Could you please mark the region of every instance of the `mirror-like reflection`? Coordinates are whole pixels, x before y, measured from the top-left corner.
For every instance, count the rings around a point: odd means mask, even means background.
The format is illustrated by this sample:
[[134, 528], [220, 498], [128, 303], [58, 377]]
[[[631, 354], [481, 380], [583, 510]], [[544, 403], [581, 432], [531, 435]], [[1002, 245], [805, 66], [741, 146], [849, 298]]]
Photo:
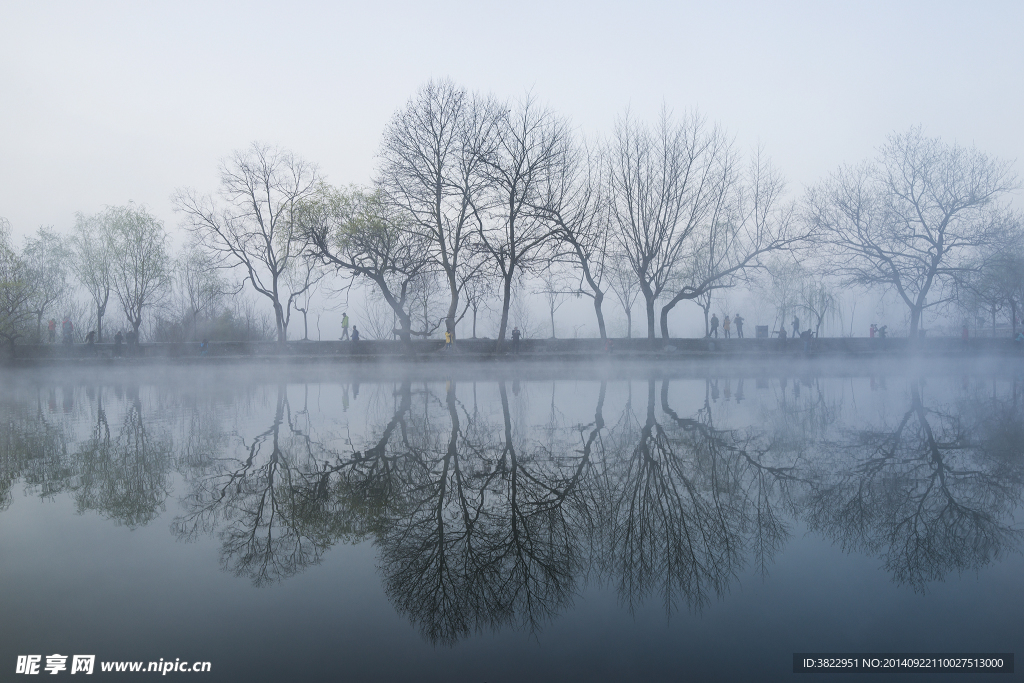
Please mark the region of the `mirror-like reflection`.
[[820, 529], [847, 549], [857, 549], [883, 557], [886, 569], [897, 582], [922, 590], [929, 582], [941, 580], [949, 573], [980, 569], [1008, 550], [1019, 547], [1021, 530], [1006, 523], [1020, 504], [1024, 454], [1019, 437], [1023, 420], [1015, 390], [1010, 398], [966, 396], [951, 405], [926, 408], [922, 381], [911, 381], [906, 408], [895, 423], [845, 432], [844, 439], [826, 442], [823, 449], [838, 466], [820, 474], [807, 502], [805, 515], [813, 529]]
[[132, 528], [148, 525], [168, 507], [177, 539], [218, 538], [223, 569], [260, 587], [286, 579], [321, 561], [335, 544], [371, 541], [376, 547], [379, 574], [387, 597], [432, 643], [452, 645], [474, 633], [518, 627], [537, 633], [569, 608], [590, 582], [614, 587], [628, 612], [655, 600], [669, 616], [678, 610], [700, 611], [727, 594], [743, 571], [752, 570], [766, 581], [798, 524], [830, 540], [844, 551], [874, 557], [895, 583], [920, 592], [953, 573], [976, 572], [1020, 548], [1022, 528], [1013, 521], [1024, 491], [1024, 404], [1018, 380], [785, 377], [760, 377], [633, 381], [528, 381], [257, 384], [234, 388], [162, 388], [154, 384], [19, 384], [1, 398], [0, 503], [6, 510], [16, 490], [45, 499], [69, 494], [81, 514], [95, 514]]

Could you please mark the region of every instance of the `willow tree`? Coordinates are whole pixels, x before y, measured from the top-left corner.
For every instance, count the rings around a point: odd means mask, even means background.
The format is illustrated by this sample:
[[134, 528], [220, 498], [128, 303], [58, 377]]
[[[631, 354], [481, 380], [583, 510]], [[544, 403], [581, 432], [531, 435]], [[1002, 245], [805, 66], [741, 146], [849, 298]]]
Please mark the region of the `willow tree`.
[[332, 268], [341, 275], [371, 282], [392, 311], [399, 326], [397, 331], [403, 342], [409, 342], [413, 334], [425, 334], [425, 330], [413, 331], [410, 299], [415, 283], [429, 272], [432, 264], [427, 239], [414, 230], [405, 229], [401, 215], [389, 210], [379, 193], [355, 188], [341, 189], [322, 184], [314, 197], [302, 202], [296, 214], [296, 219], [307, 245], [306, 257]]
[[103, 342], [103, 332], [102, 323], [113, 287], [111, 272], [111, 264], [113, 252], [110, 246], [108, 225], [113, 218], [108, 208], [105, 212], [89, 216], [77, 212], [74, 230], [70, 240], [71, 257], [70, 262], [76, 277], [89, 294], [96, 312], [97, 330], [97, 341]]
[[32, 290], [29, 306], [36, 319], [35, 342], [42, 342], [42, 322], [47, 312], [60, 305], [71, 294], [72, 284], [68, 274], [67, 263], [70, 256], [63, 237], [51, 228], [40, 227], [35, 235], [26, 239], [23, 251], [23, 257], [30, 274]]
[[10, 237], [10, 223], [5, 219], [0, 217], [0, 338], [8, 343], [12, 356], [16, 339], [25, 335], [26, 326], [32, 315], [29, 304], [32, 293], [29, 267], [13, 247]]
[[143, 207], [131, 204], [121, 207], [110, 207], [106, 213], [109, 248], [111, 252], [110, 276], [112, 287], [124, 314], [137, 338], [144, 310], [154, 305], [167, 291], [171, 283], [171, 262], [166, 248], [167, 236], [162, 224]]

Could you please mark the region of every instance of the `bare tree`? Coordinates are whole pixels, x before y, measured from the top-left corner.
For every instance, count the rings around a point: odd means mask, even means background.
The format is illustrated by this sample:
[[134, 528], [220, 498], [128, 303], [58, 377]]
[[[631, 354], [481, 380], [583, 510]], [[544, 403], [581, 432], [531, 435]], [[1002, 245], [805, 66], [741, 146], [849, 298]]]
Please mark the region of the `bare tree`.
[[70, 242], [72, 254], [71, 263], [77, 278], [89, 293], [96, 312], [97, 341], [103, 342], [102, 323], [113, 286], [111, 269], [113, 252], [110, 247], [109, 224], [114, 220], [116, 213], [113, 209], [108, 208], [104, 213], [91, 216], [77, 213], [73, 237]]
[[[554, 237], [559, 242], [554, 258], [571, 262], [580, 270], [579, 293], [592, 299], [597, 320], [600, 339], [608, 338], [602, 305], [605, 297], [604, 279], [613, 248], [605, 201], [604, 168], [604, 155], [564, 135], [555, 162], [551, 165], [538, 205], [532, 208], [554, 225]], [[631, 312], [627, 310], [628, 327], [631, 331]], [[634, 289], [630, 305], [638, 290]], [[627, 279], [633, 280], [631, 273]]]
[[487, 308], [491, 293], [491, 286], [494, 284], [492, 279], [486, 277], [484, 273], [477, 276], [466, 282], [463, 292], [468, 310], [472, 312], [472, 333], [471, 338], [476, 339], [478, 318], [481, 309]]
[[495, 124], [494, 106], [487, 100], [469, 93], [445, 80], [429, 82], [395, 115], [385, 130], [380, 156], [382, 161], [378, 180], [386, 204], [402, 216], [402, 226], [424, 240], [431, 260], [444, 275], [449, 294], [449, 303], [445, 320], [446, 331], [454, 336], [462, 288], [480, 267], [472, 259], [472, 241], [479, 227], [479, 216], [475, 208], [483, 205], [486, 176], [481, 173], [482, 162], [492, 141]]
[[952, 292], [951, 283], [971, 270], [971, 260], [978, 248], [994, 242], [1014, 217], [997, 202], [1020, 185], [1008, 162], [995, 159], [975, 149], [946, 144], [939, 139], [925, 137], [919, 127], [890, 137], [874, 162], [842, 168], [809, 192], [807, 199], [808, 219], [825, 233], [835, 269], [846, 284], [879, 287], [896, 291], [910, 313], [910, 337], [916, 338], [924, 309], [947, 302]]
[[136, 336], [142, 321], [143, 310], [151, 305], [165, 292], [171, 281], [170, 261], [166, 249], [167, 237], [162, 224], [143, 208], [131, 204], [121, 207], [113, 207], [107, 211], [111, 262], [110, 273], [112, 287]]
[[565, 302], [567, 296], [574, 293], [572, 288], [566, 286], [564, 279], [564, 273], [560, 272], [554, 267], [549, 267], [541, 273], [540, 278], [542, 286], [537, 292], [544, 296], [549, 315], [551, 326], [551, 339], [556, 338], [555, 313]]
[[[788, 316], [798, 310], [803, 276], [803, 269], [796, 260], [792, 259], [779, 258], [770, 260], [766, 265], [766, 276], [762, 280], [766, 300], [776, 308], [775, 320], [779, 323], [779, 329], [785, 328]], [[771, 327], [773, 334], [776, 329], [774, 322]]]
[[841, 321], [842, 311], [840, 298], [827, 274], [830, 266], [826, 263], [803, 263], [790, 257], [771, 259], [763, 266], [768, 276], [767, 299], [776, 305], [783, 327], [789, 314], [805, 315], [808, 322], [807, 330], [813, 328], [815, 336], [819, 336], [823, 325], [827, 322], [837, 323]]
[[619, 253], [610, 258], [610, 262], [608, 267], [610, 288], [623, 308], [627, 321], [627, 338], [632, 338], [632, 309], [640, 292], [639, 286], [631, 266]]
[[291, 265], [285, 272], [284, 277], [289, 295], [286, 303], [284, 324], [287, 335], [287, 328], [290, 323], [291, 311], [295, 310], [302, 313], [304, 330], [303, 340], [308, 340], [308, 312], [312, 296], [325, 277], [327, 272], [316, 259], [304, 258], [306, 259], [294, 259]]
[[506, 336], [513, 283], [519, 275], [535, 267], [541, 250], [554, 233], [545, 213], [531, 210], [538, 202], [539, 194], [569, 135], [567, 122], [559, 118], [551, 111], [538, 105], [529, 95], [512, 109], [504, 108], [497, 115], [494, 130], [494, 143], [483, 151], [481, 170], [487, 182], [485, 218], [478, 223], [480, 243], [499, 273], [502, 289], [502, 307], [497, 339], [499, 351]]
[[701, 117], [694, 113], [677, 122], [664, 110], [658, 124], [653, 129], [638, 123], [626, 116], [618, 121], [609, 156], [609, 183], [608, 194], [611, 219], [619, 242], [636, 276], [645, 301], [648, 338], [655, 339], [655, 303], [672, 281], [680, 262], [686, 255], [687, 237], [701, 225], [716, 198], [716, 173], [723, 168], [718, 158], [729, 152], [729, 143], [718, 128], [708, 129]]
[[[433, 271], [428, 271], [423, 273], [411, 282], [409, 289], [410, 313], [415, 323], [420, 327], [422, 336], [428, 337], [438, 330], [444, 322], [447, 305], [446, 289], [445, 282]], [[463, 315], [458, 317], [456, 322], [460, 322], [467, 310], [463, 309]]]
[[[313, 298], [326, 275], [325, 271], [312, 259], [307, 259], [296, 263], [299, 263], [287, 275], [292, 293], [289, 298], [289, 308], [302, 314], [303, 324], [303, 341], [309, 341], [308, 316], [312, 303]], [[290, 321], [290, 313], [286, 324]]]
[[1011, 327], [1012, 335], [1016, 338], [1018, 318], [1024, 306], [1024, 235], [1019, 224], [1009, 224], [1004, 235], [998, 240], [980, 251], [976, 261], [968, 273], [957, 279], [954, 296], [957, 307], [975, 318], [978, 308], [985, 308], [991, 316], [993, 337], [996, 333], [997, 312], [1003, 311]]
[[[734, 170], [735, 160], [730, 152], [720, 153], [709, 176], [709, 186], [706, 191], [709, 201], [703, 216], [678, 239], [681, 245], [680, 260], [671, 283], [674, 293], [661, 311], [661, 330], [663, 338], [668, 338], [668, 315], [679, 302], [696, 299], [713, 291], [732, 287], [742, 281], [749, 271], [763, 267], [762, 261], [768, 254], [794, 248], [807, 240], [812, 233], [809, 227], [794, 220], [793, 203], [784, 200], [785, 184], [781, 176], [758, 150], [751, 161], [745, 177]], [[710, 306], [711, 298], [707, 297], [702, 306]]]
[[289, 297], [298, 293], [288, 289], [284, 276], [306, 247], [294, 216], [297, 204], [313, 195], [318, 185], [319, 178], [316, 166], [287, 151], [255, 143], [248, 150], [236, 152], [220, 165], [220, 195], [223, 203], [219, 206], [209, 196], [201, 196], [191, 189], [177, 190], [174, 199], [176, 209], [185, 214], [187, 226], [217, 258], [219, 266], [232, 268], [241, 267], [254, 290], [271, 302], [274, 312], [279, 344], [286, 341]]

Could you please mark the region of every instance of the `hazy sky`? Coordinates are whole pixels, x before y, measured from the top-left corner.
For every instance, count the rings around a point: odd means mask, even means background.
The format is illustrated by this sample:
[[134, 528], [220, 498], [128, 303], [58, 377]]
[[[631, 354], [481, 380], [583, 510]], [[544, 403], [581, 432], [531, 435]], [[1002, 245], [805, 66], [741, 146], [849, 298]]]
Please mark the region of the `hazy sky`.
[[390, 116], [430, 77], [448, 77], [468, 87], [510, 97], [531, 90], [588, 134], [607, 133], [627, 106], [639, 117], [653, 117], [663, 102], [677, 111], [695, 107], [727, 128], [745, 148], [761, 143], [798, 192], [839, 164], [869, 157], [888, 133], [921, 123], [927, 132], [1018, 160], [1024, 155], [1021, 130], [1024, 8], [1023, 2], [720, 2], [688, 3], [502, 2], [358, 3], [316, 2], [6, 2], [0, 3], [0, 141], [0, 210], [21, 234], [44, 224], [69, 229], [77, 210], [88, 213], [131, 200], [146, 205], [171, 228], [179, 224], [168, 197], [180, 185], [215, 191], [217, 160], [256, 139], [289, 148], [317, 163], [334, 183], [367, 182], [372, 174], [380, 135]]

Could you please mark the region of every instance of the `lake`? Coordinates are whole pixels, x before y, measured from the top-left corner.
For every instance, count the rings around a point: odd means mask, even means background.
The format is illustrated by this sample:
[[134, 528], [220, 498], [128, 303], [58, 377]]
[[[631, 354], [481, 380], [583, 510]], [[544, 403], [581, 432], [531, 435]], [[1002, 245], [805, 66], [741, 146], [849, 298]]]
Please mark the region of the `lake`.
[[[97, 375], [81, 369], [5, 371], [0, 399], [0, 653], [5, 680], [12, 679], [19, 656], [39, 655], [42, 675], [49, 655], [95, 655], [95, 677], [121, 681], [148, 676], [101, 672], [102, 662], [210, 662], [209, 673], [168, 673], [197, 680], [514, 681], [830, 680], [829, 674], [793, 674], [793, 653], [1013, 653], [1023, 639], [1024, 364], [1005, 361], [919, 365], [907, 362], [629, 365], [510, 365], [355, 367], [334, 365], [117, 368]], [[965, 672], [945, 675], [950, 680], [1011, 680], [1014, 675]], [[881, 673], [871, 680], [926, 680], [929, 674]]]

